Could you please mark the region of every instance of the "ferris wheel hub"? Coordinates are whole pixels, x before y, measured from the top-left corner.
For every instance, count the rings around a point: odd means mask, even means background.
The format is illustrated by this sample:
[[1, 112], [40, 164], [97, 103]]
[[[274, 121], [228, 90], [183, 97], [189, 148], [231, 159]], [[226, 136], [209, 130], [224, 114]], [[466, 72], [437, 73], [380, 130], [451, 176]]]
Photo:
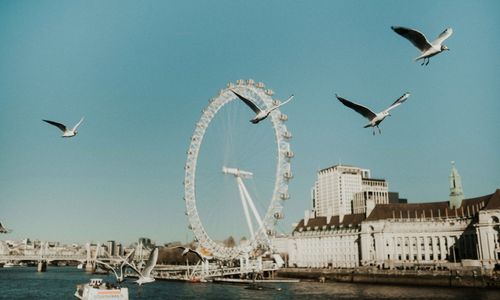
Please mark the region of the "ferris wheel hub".
[[222, 171], [224, 174], [228, 174], [236, 176], [234, 177], [248, 178], [252, 178], [253, 174], [252, 172], [244, 171], [237, 168], [229, 168], [224, 166], [222, 167]]

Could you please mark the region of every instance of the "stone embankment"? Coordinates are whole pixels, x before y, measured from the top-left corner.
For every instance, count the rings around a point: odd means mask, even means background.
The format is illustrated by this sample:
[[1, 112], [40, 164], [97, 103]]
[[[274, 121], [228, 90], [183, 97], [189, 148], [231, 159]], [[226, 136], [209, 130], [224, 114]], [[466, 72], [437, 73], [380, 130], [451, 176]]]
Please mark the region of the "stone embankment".
[[279, 277], [294, 278], [324, 282], [338, 282], [361, 283], [407, 285], [440, 286], [445, 287], [473, 287], [500, 288], [500, 273], [491, 271], [483, 272], [480, 270], [454, 270], [450, 271], [434, 270], [382, 270], [369, 268], [357, 269], [326, 269], [304, 268], [284, 268], [279, 270], [277, 274]]

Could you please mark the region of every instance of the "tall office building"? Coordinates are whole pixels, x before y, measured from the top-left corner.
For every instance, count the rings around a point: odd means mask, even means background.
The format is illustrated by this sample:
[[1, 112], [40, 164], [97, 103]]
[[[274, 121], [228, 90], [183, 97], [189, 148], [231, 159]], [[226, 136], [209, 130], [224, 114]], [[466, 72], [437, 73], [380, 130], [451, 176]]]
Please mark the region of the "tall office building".
[[389, 203], [389, 199], [388, 184], [384, 179], [380, 179], [362, 178], [362, 187], [361, 191], [354, 194], [352, 203], [353, 207], [353, 214], [365, 213], [370, 211], [374, 208], [376, 204], [385, 204]]
[[314, 198], [313, 202], [316, 216], [342, 216], [354, 213], [352, 203], [354, 194], [363, 191], [363, 178], [370, 179], [370, 170], [351, 166], [341, 165], [334, 166], [320, 170], [318, 173], [313, 192]]
[[116, 251], [115, 247], [116, 243], [117, 242], [113, 240], [109, 240], [107, 243], [107, 251], [109, 255], [114, 256], [117, 254]]

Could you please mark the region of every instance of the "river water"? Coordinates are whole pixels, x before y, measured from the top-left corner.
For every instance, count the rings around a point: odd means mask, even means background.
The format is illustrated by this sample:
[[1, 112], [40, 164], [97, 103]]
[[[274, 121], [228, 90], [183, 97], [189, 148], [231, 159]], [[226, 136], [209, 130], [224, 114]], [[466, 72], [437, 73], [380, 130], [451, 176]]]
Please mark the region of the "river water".
[[[282, 299], [303, 299], [308, 300], [323, 299], [453, 299], [496, 300], [500, 299], [500, 290], [461, 288], [443, 288], [377, 285], [341, 283], [325, 283], [307, 282], [280, 284], [265, 284], [271, 288], [263, 290], [253, 290], [245, 289], [245, 285], [241, 285], [206, 283], [192, 283], [165, 281], [158, 281], [147, 284], [140, 288], [130, 280], [128, 283], [130, 299]], [[91, 278], [102, 278], [107, 281], [113, 282], [114, 277], [108, 276], [91, 275], [72, 267], [53, 267], [49, 266], [47, 272], [40, 273], [33, 267], [0, 268], [0, 299], [78, 299], [73, 296], [77, 284], [86, 283]], [[280, 292], [275, 288], [281, 288]]]

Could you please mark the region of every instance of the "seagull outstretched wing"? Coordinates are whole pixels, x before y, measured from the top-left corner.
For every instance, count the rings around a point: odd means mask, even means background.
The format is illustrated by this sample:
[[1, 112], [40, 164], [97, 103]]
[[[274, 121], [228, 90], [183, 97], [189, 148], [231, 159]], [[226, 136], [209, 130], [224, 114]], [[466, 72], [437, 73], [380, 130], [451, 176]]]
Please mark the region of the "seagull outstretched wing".
[[408, 28], [402, 27], [392, 26], [391, 28], [397, 33], [402, 36], [409, 40], [413, 45], [423, 52], [427, 50], [433, 46], [428, 42], [428, 41], [424, 35], [420, 32], [416, 30]]
[[281, 103], [275, 107], [277, 108], [287, 103], [294, 98], [294, 97], [293, 93], [287, 100], [282, 103]]
[[43, 120], [43, 121], [48, 123], [59, 128], [61, 131], [65, 132], [67, 130], [66, 126], [60, 123], [48, 120]]
[[234, 94], [248, 106], [257, 114], [262, 111], [261, 110], [261, 109], [256, 106], [252, 101], [246, 98], [232, 90], [231, 90]]
[[407, 92], [400, 97], [392, 104], [385, 110], [387, 112], [396, 107], [400, 105], [408, 99], [411, 94], [408, 92]]
[[376, 115], [373, 111], [362, 105], [354, 103], [348, 100], [337, 95], [336, 94], [337, 99], [346, 106], [352, 109], [362, 115], [370, 121], [377, 116]]
[[453, 31], [453, 29], [452, 28], [448, 28], [442, 32], [438, 37], [438, 38], [431, 43], [435, 45], [440, 45], [448, 38], [452, 35]]
[[141, 273], [142, 276], [146, 277], [150, 277], [151, 272], [155, 266], [157, 262], [158, 256], [158, 248], [155, 248], [152, 253], [151, 253], [145, 266]]
[[75, 131], [80, 125], [83, 121], [84, 119], [84, 117], [82, 117], [80, 121], [74, 126], [72, 130]]

